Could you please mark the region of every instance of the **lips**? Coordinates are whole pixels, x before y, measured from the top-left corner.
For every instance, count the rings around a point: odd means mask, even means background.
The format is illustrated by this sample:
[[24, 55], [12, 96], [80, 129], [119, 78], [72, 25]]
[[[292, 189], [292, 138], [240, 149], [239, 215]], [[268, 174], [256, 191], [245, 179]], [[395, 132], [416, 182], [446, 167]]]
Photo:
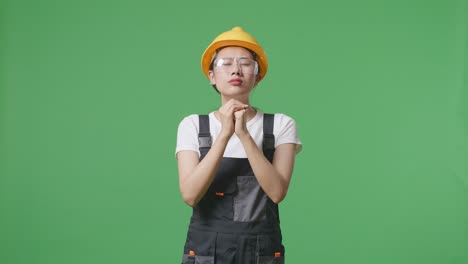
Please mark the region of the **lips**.
[[233, 78], [235, 79], [231, 79], [228, 83], [230, 83], [232, 85], [238, 86], [242, 84], [243, 80], [242, 82], [242, 79], [238, 78]]

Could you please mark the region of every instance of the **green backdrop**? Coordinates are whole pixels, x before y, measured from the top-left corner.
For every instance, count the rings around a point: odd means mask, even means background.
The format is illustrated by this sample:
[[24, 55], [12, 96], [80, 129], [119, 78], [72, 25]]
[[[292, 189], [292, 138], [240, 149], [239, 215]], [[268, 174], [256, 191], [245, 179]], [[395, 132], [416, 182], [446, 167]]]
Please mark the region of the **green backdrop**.
[[174, 156], [177, 126], [184, 116], [195, 113], [206, 113], [219, 107], [220, 99], [200, 70], [200, 55], [216, 35], [235, 26], [242, 26], [264, 46], [270, 61], [269, 73], [252, 94], [252, 104], [267, 112], [285, 112], [296, 120], [304, 149], [298, 156], [288, 195], [280, 207], [288, 263], [468, 264], [468, 85], [468, 7], [464, 0], [428, 1], [419, 0], [295, 1], [118, 1], [102, 0], [52, 1], [3, 0], [0, 4], [0, 264], [180, 263], [191, 209], [183, 203], [179, 192], [176, 160]]

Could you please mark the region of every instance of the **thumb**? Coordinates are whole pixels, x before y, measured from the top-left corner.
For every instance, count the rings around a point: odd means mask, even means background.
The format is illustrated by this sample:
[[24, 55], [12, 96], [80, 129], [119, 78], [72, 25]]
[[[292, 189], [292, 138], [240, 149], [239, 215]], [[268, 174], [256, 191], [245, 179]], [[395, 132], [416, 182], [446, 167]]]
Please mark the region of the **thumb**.
[[236, 111], [234, 114], [236, 119], [238, 119], [242, 118], [246, 110], [244, 109], [242, 110]]

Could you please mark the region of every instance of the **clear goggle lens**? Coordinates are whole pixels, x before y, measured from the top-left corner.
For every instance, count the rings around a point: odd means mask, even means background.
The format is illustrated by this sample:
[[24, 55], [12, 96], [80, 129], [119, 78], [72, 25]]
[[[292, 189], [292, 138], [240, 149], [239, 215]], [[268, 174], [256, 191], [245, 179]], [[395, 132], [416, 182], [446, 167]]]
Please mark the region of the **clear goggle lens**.
[[254, 60], [247, 58], [236, 58], [226, 57], [224, 58], [220, 58], [215, 61], [214, 66], [219, 70], [226, 72], [232, 72], [232, 71], [240, 69], [243, 74], [255, 74], [255, 76], [258, 72], [258, 63]]

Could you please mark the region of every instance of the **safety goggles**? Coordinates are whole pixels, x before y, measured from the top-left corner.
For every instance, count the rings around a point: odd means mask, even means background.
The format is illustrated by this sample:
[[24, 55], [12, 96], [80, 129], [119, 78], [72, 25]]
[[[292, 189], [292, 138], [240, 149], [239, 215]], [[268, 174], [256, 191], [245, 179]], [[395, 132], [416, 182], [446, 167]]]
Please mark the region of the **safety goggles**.
[[244, 57], [239, 58], [229, 57], [225, 57], [221, 58], [215, 59], [214, 66], [216, 69], [224, 72], [229, 73], [235, 70], [239, 70], [244, 74], [255, 74], [255, 76], [258, 72], [258, 65], [257, 61], [247, 58], [242, 58]]

